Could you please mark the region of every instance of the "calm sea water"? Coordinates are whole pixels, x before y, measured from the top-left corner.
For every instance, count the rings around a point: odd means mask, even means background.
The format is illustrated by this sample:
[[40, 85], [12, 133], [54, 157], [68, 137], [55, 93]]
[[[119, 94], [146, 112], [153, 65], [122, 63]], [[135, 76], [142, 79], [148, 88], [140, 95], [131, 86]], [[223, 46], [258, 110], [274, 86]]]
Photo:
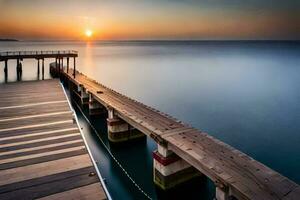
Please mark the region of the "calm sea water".
[[[97, 42], [92, 43], [68, 42], [0, 42], [0, 51], [19, 50], [79, 50], [79, 56], [77, 66], [80, 71], [98, 81], [118, 91], [144, 103], [170, 114], [214, 136], [244, 152], [300, 184], [300, 43], [294, 42]], [[91, 119], [92, 123], [103, 141], [114, 155], [133, 178], [152, 198], [161, 198], [163, 194], [158, 193], [155, 189], [152, 182], [152, 160], [151, 153], [156, 147], [155, 143], [149, 138], [144, 142], [136, 143], [121, 147], [109, 147], [107, 140], [105, 123], [104, 119]], [[113, 198], [118, 199], [143, 199], [144, 197], [130, 181], [109, 154], [80, 111], [74, 103], [78, 112], [80, 121], [101, 171]], [[188, 188], [193, 198], [212, 199], [214, 191], [211, 182], [203, 183], [196, 182], [192, 187], [182, 188], [176, 192], [183, 194]], [[36, 61], [26, 59], [23, 63], [23, 80], [29, 80], [36, 79]], [[16, 81], [15, 61], [9, 61], [9, 81]], [[0, 80], [3, 81], [3, 63], [0, 63]], [[45, 63], [47, 67], [50, 60]]]

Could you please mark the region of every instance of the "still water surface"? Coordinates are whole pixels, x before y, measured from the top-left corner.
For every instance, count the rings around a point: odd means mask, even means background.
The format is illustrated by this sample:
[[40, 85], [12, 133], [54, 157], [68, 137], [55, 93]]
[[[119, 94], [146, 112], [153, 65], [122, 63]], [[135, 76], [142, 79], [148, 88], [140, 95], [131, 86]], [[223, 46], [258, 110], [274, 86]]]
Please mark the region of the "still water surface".
[[[79, 50], [79, 57], [77, 61], [77, 67], [81, 72], [114, 89], [133, 98], [167, 113], [200, 129], [228, 143], [281, 173], [300, 184], [300, 43], [292, 42], [96, 42], [92, 43], [76, 42], [0, 42], [0, 51], [19, 50]], [[154, 188], [152, 181], [152, 164], [151, 153], [156, 147], [155, 143], [149, 138], [143, 142], [128, 145], [120, 148], [108, 147], [105, 125], [105, 120], [91, 119], [99, 135], [113, 154], [138, 184], [153, 198], [161, 197]], [[129, 180], [120, 168], [107, 152], [102, 143], [74, 104], [94, 155], [99, 162], [100, 170], [114, 199], [143, 199], [144, 197]], [[195, 188], [189, 187], [190, 193], [194, 198], [211, 199], [213, 195], [212, 182], [202, 183], [194, 183]], [[23, 63], [23, 80], [29, 80], [36, 79], [36, 61], [26, 59]], [[15, 61], [9, 61], [9, 81], [16, 81]], [[0, 63], [0, 80], [3, 81], [3, 63]], [[179, 193], [183, 193], [186, 188], [182, 188]], [[47, 67], [50, 60], [45, 63]]]

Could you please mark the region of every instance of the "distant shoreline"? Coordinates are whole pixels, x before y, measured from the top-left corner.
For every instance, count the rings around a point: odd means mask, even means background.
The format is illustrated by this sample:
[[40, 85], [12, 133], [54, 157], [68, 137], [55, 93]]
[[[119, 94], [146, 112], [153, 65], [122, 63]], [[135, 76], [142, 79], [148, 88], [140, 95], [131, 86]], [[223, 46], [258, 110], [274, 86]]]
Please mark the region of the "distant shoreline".
[[13, 42], [18, 41], [20, 40], [14, 39], [4, 38], [0, 38], [0, 42]]

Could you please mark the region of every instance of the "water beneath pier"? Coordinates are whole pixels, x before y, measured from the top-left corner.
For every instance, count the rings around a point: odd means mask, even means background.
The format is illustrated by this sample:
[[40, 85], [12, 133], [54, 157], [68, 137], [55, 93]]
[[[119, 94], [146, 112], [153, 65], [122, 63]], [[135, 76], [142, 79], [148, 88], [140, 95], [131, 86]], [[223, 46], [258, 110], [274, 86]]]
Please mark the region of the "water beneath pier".
[[[300, 43], [268, 42], [127, 42], [80, 43], [75, 42], [0, 42], [0, 51], [19, 50], [61, 50], [72, 49], [80, 51], [77, 65], [79, 70], [94, 79], [118, 91], [144, 103], [170, 114], [218, 138], [244, 152], [300, 184], [300, 112]], [[108, 149], [143, 190], [153, 198], [161, 197], [165, 194], [158, 193], [155, 189], [152, 182], [152, 152], [156, 147], [155, 143], [150, 139], [144, 142], [127, 145], [123, 147], [110, 147], [107, 141], [105, 121], [100, 119], [92, 119], [91, 122], [98, 134], [91, 127], [81, 111], [74, 105], [78, 112], [80, 121], [102, 173], [113, 198], [118, 199], [143, 199], [144, 195], [132, 183], [121, 168], [109, 154]], [[199, 199], [211, 199], [214, 192], [210, 182], [195, 181], [192, 187], [186, 186], [177, 190], [176, 197], [180, 198], [180, 194], [187, 193]], [[23, 80], [31, 80], [36, 78], [36, 61], [26, 60], [23, 63]], [[9, 81], [16, 81], [16, 63], [9, 61]], [[4, 80], [3, 73], [0, 73], [0, 81]], [[3, 71], [3, 63], [0, 63], [0, 71]], [[107, 146], [108, 150], [104, 147], [103, 143]]]

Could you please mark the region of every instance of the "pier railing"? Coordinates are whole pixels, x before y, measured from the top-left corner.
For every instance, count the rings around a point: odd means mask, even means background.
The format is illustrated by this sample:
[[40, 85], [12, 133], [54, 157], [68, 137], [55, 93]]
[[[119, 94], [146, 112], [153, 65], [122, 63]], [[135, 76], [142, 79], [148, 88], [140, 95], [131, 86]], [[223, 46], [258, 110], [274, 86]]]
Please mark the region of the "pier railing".
[[12, 51], [0, 52], [0, 62], [4, 61], [4, 74], [5, 82], [9, 81], [8, 80], [8, 61], [11, 60], [16, 60], [17, 66], [17, 81], [21, 80], [22, 74], [22, 61], [25, 59], [33, 59], [37, 60], [37, 77], [39, 80], [40, 76], [40, 60], [42, 63], [42, 79], [44, 79], [44, 63], [45, 59], [55, 59], [56, 66], [63, 66], [64, 59], [66, 59], [67, 63], [67, 68], [69, 68], [69, 62], [70, 58], [73, 59], [73, 65], [75, 70], [76, 62], [76, 57], [78, 57], [78, 52], [74, 50], [59, 50], [53, 51], [47, 50], [49, 51]]
[[19, 56], [26, 55], [51, 55], [55, 54], [57, 55], [74, 54], [78, 54], [78, 52], [73, 50], [63, 50], [61, 51], [14, 51], [0, 52], [0, 56], [16, 56], [21, 55]]

